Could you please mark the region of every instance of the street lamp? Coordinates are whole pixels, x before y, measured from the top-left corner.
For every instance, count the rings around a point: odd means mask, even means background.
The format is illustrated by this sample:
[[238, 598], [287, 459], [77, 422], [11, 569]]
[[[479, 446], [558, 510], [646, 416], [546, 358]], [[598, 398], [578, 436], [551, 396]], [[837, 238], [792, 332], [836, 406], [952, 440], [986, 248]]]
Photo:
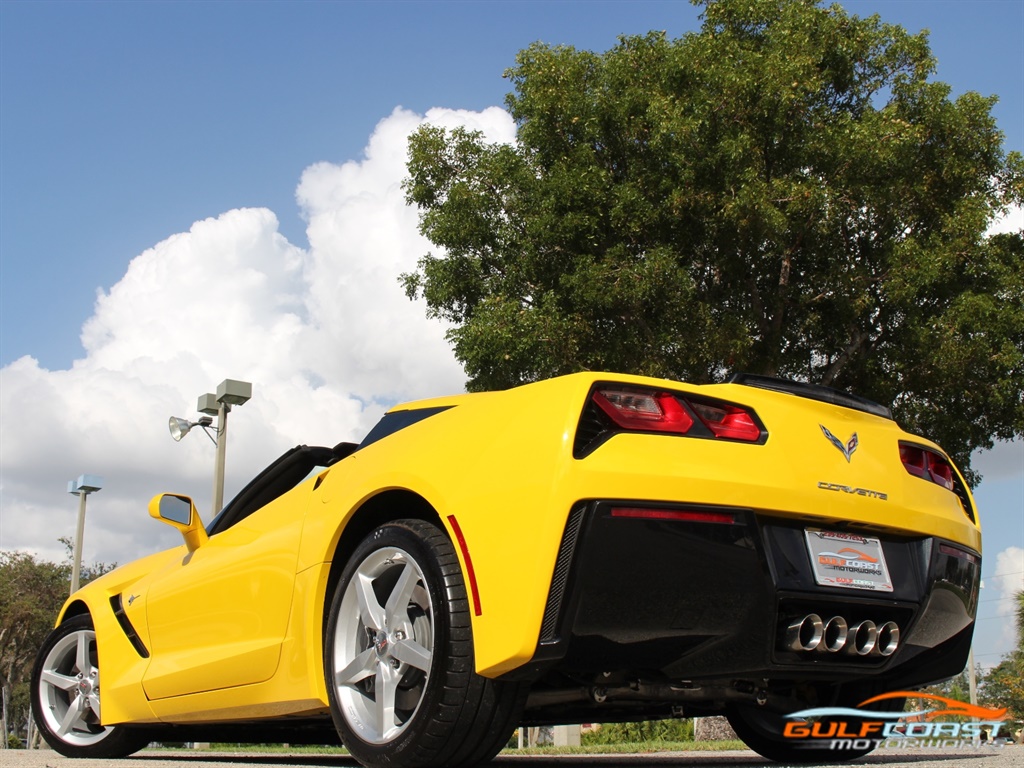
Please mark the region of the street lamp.
[[76, 534], [74, 542], [73, 555], [73, 567], [70, 590], [71, 594], [75, 594], [79, 587], [86, 507], [86, 498], [89, 493], [100, 491], [102, 487], [102, 478], [94, 475], [83, 474], [68, 483], [68, 493], [79, 496], [79, 505]]
[[[203, 414], [196, 423], [177, 417], [170, 417], [168, 424], [172, 438], [179, 442], [194, 426], [201, 426], [216, 447], [213, 495], [213, 516], [217, 514], [223, 505], [223, 496], [225, 469], [227, 434], [227, 415], [233, 405], [242, 405], [252, 397], [252, 383], [226, 379], [218, 385], [216, 394], [207, 393], [199, 397], [196, 409]], [[212, 415], [217, 415], [217, 425], [211, 434]]]

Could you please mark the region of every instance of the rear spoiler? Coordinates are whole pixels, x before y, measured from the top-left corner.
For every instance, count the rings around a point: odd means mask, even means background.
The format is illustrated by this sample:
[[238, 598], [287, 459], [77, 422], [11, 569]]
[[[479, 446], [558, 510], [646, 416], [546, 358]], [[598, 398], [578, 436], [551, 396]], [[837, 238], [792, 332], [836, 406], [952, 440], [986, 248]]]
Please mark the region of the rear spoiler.
[[727, 383], [744, 385], [781, 392], [849, 408], [891, 420], [892, 416], [890, 409], [869, 399], [821, 385], [746, 373], [735, 373]]

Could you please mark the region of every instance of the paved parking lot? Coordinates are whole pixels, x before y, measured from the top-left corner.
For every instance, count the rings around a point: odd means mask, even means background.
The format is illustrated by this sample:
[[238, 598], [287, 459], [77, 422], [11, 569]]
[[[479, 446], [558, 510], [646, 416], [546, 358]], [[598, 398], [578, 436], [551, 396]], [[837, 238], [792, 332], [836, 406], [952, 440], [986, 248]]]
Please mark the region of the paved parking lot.
[[[230, 753], [186, 751], [144, 751], [130, 758], [116, 761], [69, 759], [49, 750], [10, 750], [0, 753], [0, 764], [5, 768], [109, 768], [114, 765], [118, 768], [232, 768], [236, 766], [287, 766], [291, 768], [355, 768], [359, 765], [352, 759], [342, 756], [306, 754]], [[766, 761], [749, 751], [723, 752], [675, 752], [639, 755], [501, 755], [489, 764], [495, 768], [579, 768], [583, 766], [598, 766], [602, 768], [629, 768], [645, 766], [692, 768], [704, 767], [725, 768], [777, 768], [779, 764]], [[908, 750], [882, 749], [864, 758], [844, 765], [927, 768], [1018, 768], [1024, 764], [1024, 746], [1011, 745], [1001, 749], [987, 748], [976, 750], [944, 750], [922, 749]]]

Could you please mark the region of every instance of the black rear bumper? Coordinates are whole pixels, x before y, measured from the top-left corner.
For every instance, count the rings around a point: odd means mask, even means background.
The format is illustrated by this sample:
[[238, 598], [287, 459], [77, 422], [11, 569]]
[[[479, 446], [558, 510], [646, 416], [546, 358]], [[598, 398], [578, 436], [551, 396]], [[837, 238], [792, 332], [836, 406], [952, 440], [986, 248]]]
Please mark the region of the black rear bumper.
[[[958, 674], [965, 666], [978, 598], [981, 558], [958, 545], [928, 537], [911, 538], [871, 532], [881, 540], [894, 589], [891, 594], [816, 585], [802, 526], [760, 510], [603, 500], [581, 503], [571, 512], [556, 566], [536, 656], [517, 676], [534, 677], [552, 669], [582, 681], [622, 672], [643, 679], [684, 680], [771, 679], [844, 681], [871, 676], [905, 686], [925, 683]], [[786, 643], [786, 627], [808, 614], [843, 617], [851, 626], [860, 621], [894, 622], [901, 632], [898, 647], [890, 656], [793, 650]], [[612, 516], [612, 510], [637, 507], [687, 513], [668, 520]]]

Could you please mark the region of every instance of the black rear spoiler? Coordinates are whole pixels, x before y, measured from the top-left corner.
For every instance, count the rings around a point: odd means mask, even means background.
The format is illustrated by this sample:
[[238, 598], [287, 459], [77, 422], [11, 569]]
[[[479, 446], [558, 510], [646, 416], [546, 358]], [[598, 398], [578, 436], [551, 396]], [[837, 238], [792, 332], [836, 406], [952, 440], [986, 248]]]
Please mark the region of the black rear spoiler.
[[736, 373], [729, 379], [728, 383], [744, 385], [781, 392], [849, 408], [891, 420], [892, 419], [891, 409], [869, 399], [821, 385], [746, 373]]

